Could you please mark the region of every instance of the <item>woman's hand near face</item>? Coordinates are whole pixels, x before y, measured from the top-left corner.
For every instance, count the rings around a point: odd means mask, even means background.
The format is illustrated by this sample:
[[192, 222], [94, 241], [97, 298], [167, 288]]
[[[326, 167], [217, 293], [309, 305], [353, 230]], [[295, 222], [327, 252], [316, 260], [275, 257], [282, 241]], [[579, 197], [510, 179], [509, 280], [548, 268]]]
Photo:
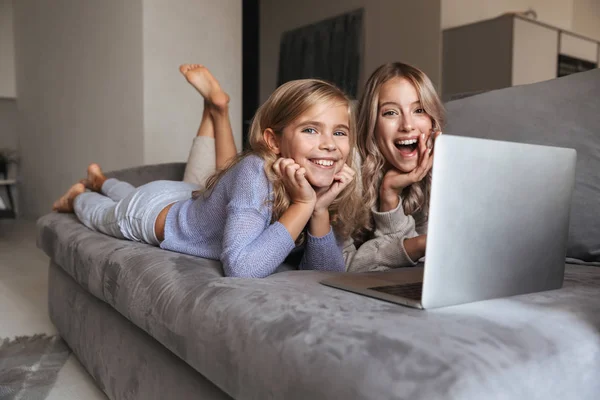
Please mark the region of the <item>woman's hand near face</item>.
[[[380, 187], [379, 200], [379, 211], [384, 212], [395, 209], [399, 203], [399, 195], [403, 189], [413, 184], [422, 180], [428, 173], [431, 169], [433, 164], [433, 144], [435, 140], [442, 132], [439, 131], [432, 133], [433, 138], [426, 138], [425, 134], [421, 134], [418, 139], [419, 157], [419, 162], [416, 168], [407, 173], [393, 168], [387, 171], [384, 176]], [[427, 140], [431, 141], [431, 146], [427, 145]]]

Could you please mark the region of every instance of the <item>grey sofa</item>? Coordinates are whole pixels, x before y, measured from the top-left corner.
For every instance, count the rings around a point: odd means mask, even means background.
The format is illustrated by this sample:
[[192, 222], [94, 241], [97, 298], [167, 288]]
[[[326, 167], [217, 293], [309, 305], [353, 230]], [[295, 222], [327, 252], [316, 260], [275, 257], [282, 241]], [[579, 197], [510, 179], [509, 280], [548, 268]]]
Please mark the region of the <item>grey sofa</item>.
[[[52, 321], [87, 370], [110, 399], [190, 399], [195, 398], [286, 399], [597, 399], [600, 393], [600, 273], [600, 239], [598, 217], [600, 213], [600, 123], [599, 118], [600, 70], [549, 82], [496, 91], [447, 103], [450, 121], [446, 132], [576, 147], [579, 153], [577, 178], [564, 289], [421, 312], [341, 291], [318, 284], [328, 273], [286, 270], [261, 280], [222, 277], [220, 263], [166, 251], [151, 246], [114, 239], [86, 229], [74, 216], [51, 213], [39, 219], [38, 245], [50, 256], [49, 287], [49, 310]], [[181, 179], [184, 168], [180, 163], [123, 170], [113, 174], [136, 185], [155, 179]]]

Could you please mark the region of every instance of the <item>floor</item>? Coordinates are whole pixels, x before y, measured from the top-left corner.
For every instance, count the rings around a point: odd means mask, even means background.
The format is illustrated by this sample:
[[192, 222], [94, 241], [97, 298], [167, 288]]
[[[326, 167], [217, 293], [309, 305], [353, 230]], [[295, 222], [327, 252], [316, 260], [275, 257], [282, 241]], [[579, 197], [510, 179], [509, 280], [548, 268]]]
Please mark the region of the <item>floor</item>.
[[[48, 257], [36, 247], [36, 230], [35, 221], [0, 219], [0, 322], [0, 338], [11, 338], [18, 335], [30, 335], [38, 333], [55, 334], [56, 330], [49, 319], [47, 309], [47, 291]], [[83, 368], [74, 355], [71, 355], [59, 375], [55, 386], [46, 400], [106, 400], [107, 398], [96, 386], [92, 379]]]

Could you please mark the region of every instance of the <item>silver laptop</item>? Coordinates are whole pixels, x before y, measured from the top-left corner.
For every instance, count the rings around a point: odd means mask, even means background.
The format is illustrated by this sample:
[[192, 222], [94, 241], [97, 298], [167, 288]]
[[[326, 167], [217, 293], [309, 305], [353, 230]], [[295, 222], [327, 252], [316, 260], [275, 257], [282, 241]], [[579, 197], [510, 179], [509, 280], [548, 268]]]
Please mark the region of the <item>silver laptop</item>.
[[436, 140], [425, 263], [421, 266], [396, 269], [384, 272], [341, 274], [320, 282], [326, 285], [399, 304], [425, 309], [441, 307], [495, 298], [562, 288], [571, 199], [574, 183], [576, 151], [572, 149], [454, 136], [443, 134]]

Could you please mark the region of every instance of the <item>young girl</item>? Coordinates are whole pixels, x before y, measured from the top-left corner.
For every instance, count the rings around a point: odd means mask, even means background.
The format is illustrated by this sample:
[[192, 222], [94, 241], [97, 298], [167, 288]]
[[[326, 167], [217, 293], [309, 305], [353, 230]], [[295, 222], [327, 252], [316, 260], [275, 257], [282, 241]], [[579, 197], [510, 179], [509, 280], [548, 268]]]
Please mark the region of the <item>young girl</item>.
[[371, 220], [367, 230], [367, 241], [358, 249], [348, 269], [353, 272], [384, 269], [414, 265], [425, 253], [425, 249], [434, 139], [441, 133], [444, 117], [443, 106], [429, 78], [419, 69], [403, 63], [389, 63], [378, 68], [367, 81], [359, 106], [358, 119], [358, 146], [362, 161], [362, 180], [364, 201], [371, 211]]
[[286, 83], [276, 90], [256, 113], [250, 131], [249, 150], [235, 157], [230, 164], [209, 178], [204, 191], [192, 193], [196, 186], [185, 182], [155, 181], [137, 188], [115, 179], [106, 179], [99, 168], [90, 168], [88, 178], [102, 193], [86, 192], [83, 183], [77, 183], [54, 204], [58, 212], [73, 212], [89, 228], [119, 238], [145, 242], [166, 249], [221, 261], [226, 276], [245, 277], [264, 277], [272, 274], [299, 242], [304, 248], [300, 269], [345, 271], [344, 257], [338, 245], [354, 231], [360, 210], [353, 169], [348, 156], [355, 144], [353, 116], [348, 98], [336, 87], [320, 80], [299, 80]]

